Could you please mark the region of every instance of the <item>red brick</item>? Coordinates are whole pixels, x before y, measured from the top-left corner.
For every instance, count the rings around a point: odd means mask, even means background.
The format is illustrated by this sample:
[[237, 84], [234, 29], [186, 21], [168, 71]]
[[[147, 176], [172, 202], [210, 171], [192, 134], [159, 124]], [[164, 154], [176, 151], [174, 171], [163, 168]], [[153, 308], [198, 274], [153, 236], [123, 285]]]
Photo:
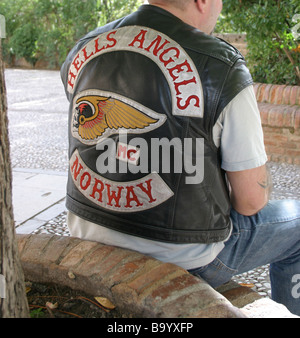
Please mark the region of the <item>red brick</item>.
[[162, 286], [158, 289], [156, 289], [151, 293], [151, 297], [158, 300], [160, 303], [168, 299], [173, 300], [185, 294], [198, 290], [201, 283], [205, 283], [200, 279], [189, 274], [183, 274], [173, 279], [168, 281]]
[[21, 259], [24, 261], [38, 261], [45, 260], [44, 255], [44, 250], [51, 240], [51, 239], [55, 237], [54, 235], [46, 235], [42, 237], [34, 236], [30, 236], [27, 241], [25, 246], [22, 251], [21, 255]]
[[285, 153], [287, 156], [296, 157], [300, 157], [300, 150], [297, 150], [287, 149], [286, 148]]
[[281, 146], [286, 149], [297, 149], [298, 147], [296, 143], [294, 142], [284, 142], [286, 143], [282, 143]]
[[290, 97], [290, 105], [300, 105], [300, 86], [293, 86], [291, 90]]
[[295, 118], [294, 123], [294, 128], [296, 129], [300, 129], [300, 107], [295, 111], [294, 120]]
[[87, 254], [99, 244], [96, 242], [86, 241], [82, 241], [77, 245], [61, 260], [60, 265], [60, 266], [69, 268], [74, 267], [80, 263], [84, 258], [85, 255]]
[[284, 125], [284, 113], [281, 106], [274, 105], [270, 110], [269, 113], [269, 124], [270, 126], [283, 127]]
[[240, 310], [229, 303], [221, 303], [221, 302], [209, 307], [207, 307], [197, 312], [194, 317], [201, 318], [246, 318], [246, 317]]
[[285, 127], [290, 128], [294, 128], [294, 125], [295, 113], [297, 109], [296, 106], [285, 106], [284, 111], [283, 109], [284, 114], [283, 123]]
[[228, 300], [217, 292], [207, 285], [203, 286], [203, 288], [199, 288], [199, 290], [181, 296], [168, 303], [157, 304], [157, 306], [167, 318], [177, 318], [182, 316], [184, 318], [191, 318], [208, 317], [215, 318], [228, 317], [233, 316], [232, 312], [233, 308], [236, 314], [238, 314], [239, 310], [233, 307]]
[[159, 262], [149, 257], [143, 255], [137, 254], [132, 254], [131, 256], [126, 258], [122, 264], [115, 269], [112, 270], [103, 278], [106, 283], [111, 285], [121, 283], [129, 283], [140, 275], [152, 269], [156, 266], [160, 264]]
[[286, 86], [286, 87], [283, 92], [282, 97], [282, 104], [289, 105], [290, 103], [290, 98], [292, 87], [293, 86]]
[[273, 84], [267, 84], [264, 89], [264, 92], [262, 98], [262, 102], [266, 102], [269, 103], [269, 100], [270, 92], [273, 86]]
[[279, 86], [275, 85], [271, 88], [269, 98], [269, 103], [270, 103], [274, 104], [275, 102], [276, 96], [276, 92], [278, 88], [278, 87]]
[[87, 256], [85, 258], [76, 268], [74, 271], [80, 271], [82, 275], [90, 276], [100, 272], [102, 268], [101, 263], [104, 259], [112, 253], [112, 252], [117, 249], [115, 247], [98, 244], [98, 247], [94, 250]]
[[160, 265], [140, 276], [129, 283], [128, 282], [128, 286], [136, 291], [139, 295], [147, 289], [151, 288], [153, 291], [153, 286], [156, 287], [162, 284], [164, 280], [167, 276], [174, 275], [173, 278], [177, 276], [182, 274], [187, 273], [184, 269], [182, 269], [175, 265], [167, 263], [161, 263]]
[[273, 140], [277, 142], [277, 143], [280, 142], [280, 143], [284, 142], [288, 142], [288, 136], [280, 134], [274, 133], [272, 136]]
[[111, 254], [107, 256], [103, 261], [102, 259], [100, 266], [101, 266], [101, 270], [98, 272], [101, 273], [102, 278], [105, 278], [106, 274], [113, 269], [119, 265], [124, 259], [132, 254], [130, 251], [125, 250], [118, 248], [115, 247]]
[[274, 104], [283, 104], [283, 93], [286, 87], [285, 85], [279, 85], [276, 91], [275, 100]]
[[256, 98], [257, 96], [257, 101], [259, 102], [263, 102], [263, 98], [265, 93], [265, 89], [267, 85], [268, 84], [261, 84], [258, 89], [257, 91]]
[[300, 165], [300, 156], [299, 158], [295, 158], [293, 162], [293, 164]]
[[279, 155], [285, 155], [286, 152], [284, 151], [286, 150], [281, 147], [278, 147], [268, 146], [267, 149], [268, 154]]
[[52, 240], [50, 246], [49, 244], [45, 250], [45, 259], [50, 263], [59, 263], [61, 257], [62, 257], [68, 253], [72, 248], [78, 244], [80, 240], [76, 238], [69, 238], [65, 236], [55, 236]]
[[294, 134], [290, 134], [289, 137], [289, 141], [296, 145], [297, 148], [300, 148], [300, 137]]
[[266, 147], [271, 146], [275, 147], [279, 144], [278, 143], [270, 138], [270, 140], [269, 140], [265, 138], [264, 143]]
[[261, 121], [263, 125], [268, 125], [269, 123], [269, 112], [273, 105], [268, 103], [259, 103], [258, 105], [260, 112], [261, 117]]
[[237, 286], [225, 291], [226, 292], [219, 292], [235, 306], [239, 307], [240, 308], [256, 300], [261, 298], [261, 297], [258, 293], [251, 289], [247, 287], [237, 285]]
[[261, 83], [254, 83], [253, 85], [254, 91], [256, 98], [258, 97], [259, 87], [260, 89]]
[[30, 236], [31, 236], [33, 235], [23, 234], [19, 234], [17, 235], [18, 239], [17, 243], [18, 245], [18, 250], [20, 254], [21, 254], [26, 245], [29, 240]]
[[276, 128], [268, 126], [265, 126], [264, 124], [263, 129], [264, 133], [267, 134], [279, 134], [277, 135], [283, 134], [283, 130], [285, 129], [281, 128]]

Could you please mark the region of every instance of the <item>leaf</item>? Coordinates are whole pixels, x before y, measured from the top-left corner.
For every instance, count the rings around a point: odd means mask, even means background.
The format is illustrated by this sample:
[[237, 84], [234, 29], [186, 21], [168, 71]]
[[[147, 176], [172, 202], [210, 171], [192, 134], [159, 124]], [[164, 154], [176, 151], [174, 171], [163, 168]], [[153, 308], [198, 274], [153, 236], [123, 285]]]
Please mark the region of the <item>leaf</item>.
[[239, 283], [240, 286], [248, 287], [249, 288], [253, 288], [255, 285], [252, 283]]
[[68, 277], [71, 279], [75, 279], [76, 277], [72, 271], [68, 271]]
[[116, 307], [113, 303], [112, 304], [110, 300], [104, 297], [94, 297], [97, 302], [104, 307], [110, 310], [116, 309], [114, 308]]
[[54, 304], [50, 302], [46, 302], [46, 307], [52, 310], [57, 308], [58, 307], [58, 303], [57, 302]]

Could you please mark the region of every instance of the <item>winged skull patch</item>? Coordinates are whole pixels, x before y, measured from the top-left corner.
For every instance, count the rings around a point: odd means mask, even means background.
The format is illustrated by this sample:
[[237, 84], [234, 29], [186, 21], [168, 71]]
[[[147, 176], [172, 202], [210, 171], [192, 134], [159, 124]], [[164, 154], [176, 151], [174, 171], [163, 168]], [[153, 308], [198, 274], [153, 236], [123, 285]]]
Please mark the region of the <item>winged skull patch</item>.
[[166, 121], [166, 116], [155, 112], [144, 106], [134, 101], [117, 94], [96, 90], [90, 90], [82, 92], [74, 98], [73, 107], [73, 114], [72, 135], [83, 143], [91, 145], [97, 143], [101, 138], [110, 136], [110, 135], [122, 132], [133, 133], [137, 134], [147, 132], [159, 127]]

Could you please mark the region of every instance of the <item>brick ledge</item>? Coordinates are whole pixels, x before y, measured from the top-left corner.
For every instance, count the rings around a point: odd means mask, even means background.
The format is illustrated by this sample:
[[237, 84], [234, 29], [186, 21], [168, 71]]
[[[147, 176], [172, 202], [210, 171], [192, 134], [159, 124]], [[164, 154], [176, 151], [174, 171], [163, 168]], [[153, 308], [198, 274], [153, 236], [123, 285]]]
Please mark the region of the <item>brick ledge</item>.
[[234, 306], [223, 296], [212, 288], [204, 281], [193, 276], [183, 269], [173, 264], [164, 263], [136, 252], [76, 238], [43, 234], [38, 235], [34, 234], [24, 235], [16, 234], [24, 274], [26, 279], [34, 282], [59, 284], [97, 296], [101, 295], [110, 299], [125, 315], [143, 318], [242, 318], [246, 317], [241, 310]]
[[261, 116], [261, 119], [264, 132], [264, 138], [266, 150], [270, 161], [281, 162], [292, 164], [300, 165], [300, 86], [277, 85], [273, 84], [254, 83], [254, 88], [257, 101]]

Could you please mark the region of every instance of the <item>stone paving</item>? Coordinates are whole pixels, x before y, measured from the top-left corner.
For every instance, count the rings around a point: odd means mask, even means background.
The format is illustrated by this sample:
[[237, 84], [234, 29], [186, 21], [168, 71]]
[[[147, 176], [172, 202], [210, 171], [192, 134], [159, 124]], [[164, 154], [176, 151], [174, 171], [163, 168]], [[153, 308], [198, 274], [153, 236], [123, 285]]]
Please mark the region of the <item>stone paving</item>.
[[[68, 166], [67, 157], [67, 137], [68, 103], [65, 97], [63, 86], [60, 81], [59, 72], [55, 71], [46, 71], [11, 69], [5, 70], [8, 101], [9, 134], [11, 146], [11, 156], [13, 172], [21, 171], [20, 168], [42, 174], [46, 171], [52, 171], [60, 175], [66, 175]], [[269, 165], [273, 180], [274, 189], [272, 195], [272, 199], [285, 199], [289, 198], [300, 199], [300, 167], [296, 165], [271, 163]], [[267, 265], [237, 276], [233, 279], [239, 283], [254, 284], [253, 289], [266, 297], [270, 297], [270, 283]], [[60, 200], [60, 204], [56, 214], [49, 220], [32, 231], [36, 233], [46, 233], [70, 236], [66, 225], [66, 212], [62, 207], [63, 201]]]

